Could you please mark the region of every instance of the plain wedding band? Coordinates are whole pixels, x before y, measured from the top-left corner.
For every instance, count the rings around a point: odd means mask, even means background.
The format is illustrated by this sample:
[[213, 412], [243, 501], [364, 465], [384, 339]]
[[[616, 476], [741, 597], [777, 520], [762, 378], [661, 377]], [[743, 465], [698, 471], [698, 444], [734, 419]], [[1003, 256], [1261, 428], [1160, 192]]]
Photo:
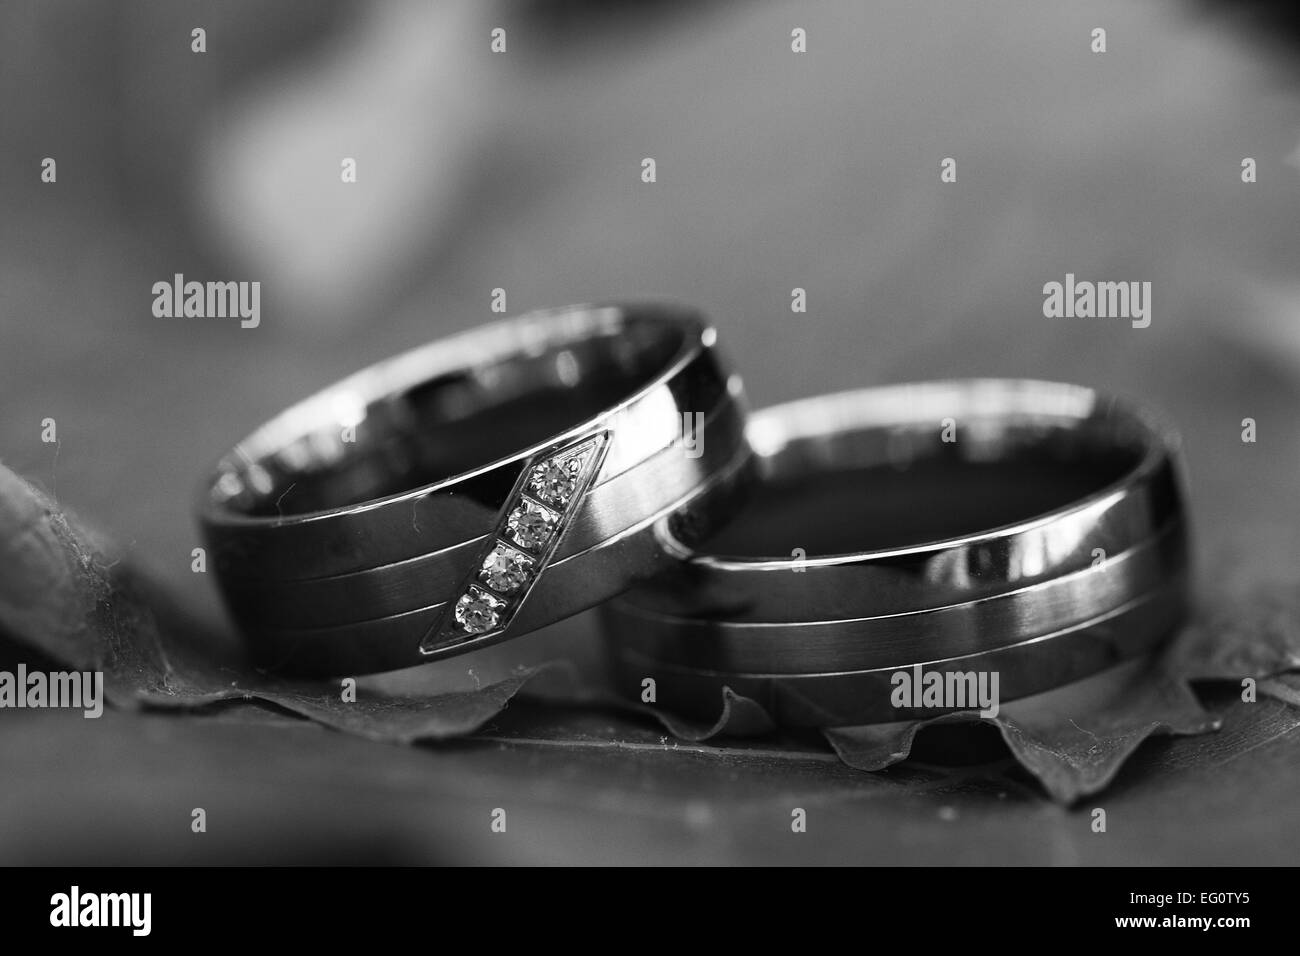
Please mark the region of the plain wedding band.
[[873, 388], [805, 400], [756, 412], [748, 427], [760, 482], [755, 498], [723, 529], [699, 520], [717, 509], [708, 494], [657, 524], [661, 544], [678, 561], [671, 569], [606, 605], [602, 612], [616, 678], [626, 694], [637, 695], [653, 677], [659, 706], [709, 719], [717, 716], [723, 686], [758, 700], [785, 725], [839, 726], [935, 715], [892, 705], [889, 682], [896, 672], [918, 666], [941, 672], [998, 671], [1002, 700], [1028, 696], [1092, 674], [1152, 649], [1178, 625], [1186, 603], [1188, 544], [1176, 435], [1147, 411], [1083, 387], [1025, 380], [968, 380]]

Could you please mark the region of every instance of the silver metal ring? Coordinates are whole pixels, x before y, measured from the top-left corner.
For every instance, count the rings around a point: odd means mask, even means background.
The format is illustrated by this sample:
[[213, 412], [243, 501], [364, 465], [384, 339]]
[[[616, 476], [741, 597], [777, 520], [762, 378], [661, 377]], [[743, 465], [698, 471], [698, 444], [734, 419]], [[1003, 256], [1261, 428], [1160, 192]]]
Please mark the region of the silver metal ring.
[[713, 329], [694, 311], [668, 306], [610, 304], [539, 312], [439, 341], [368, 368], [296, 405], [250, 435], [219, 461], [202, 489], [199, 516], [225, 600], [262, 666], [299, 674], [354, 674], [411, 666], [479, 648], [536, 629], [599, 603], [654, 572], [665, 562], [652, 529], [657, 519], [744, 470], [750, 459], [739, 380], [718, 353]]
[[722, 529], [700, 520], [716, 509], [718, 495], [704, 497], [658, 524], [661, 543], [677, 564], [604, 607], [605, 630], [619, 681], [633, 695], [654, 677], [661, 706], [715, 718], [723, 685], [760, 700], [784, 723], [828, 726], [904, 719], [921, 715], [890, 703], [889, 682], [894, 673], [920, 665], [943, 672], [997, 668], [1004, 700], [1041, 692], [1145, 652], [1169, 634], [1184, 613], [1189, 540], [1174, 433], [1147, 411], [1079, 386], [1020, 380], [968, 380], [882, 387], [815, 398], [757, 412], [748, 426], [759, 480], [749, 503]]

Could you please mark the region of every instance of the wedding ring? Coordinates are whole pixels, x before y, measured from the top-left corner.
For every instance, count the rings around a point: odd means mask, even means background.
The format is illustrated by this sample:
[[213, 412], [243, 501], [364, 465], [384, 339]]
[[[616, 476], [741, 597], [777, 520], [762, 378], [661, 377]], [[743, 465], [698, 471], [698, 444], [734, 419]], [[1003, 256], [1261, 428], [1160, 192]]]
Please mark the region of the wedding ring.
[[1183, 617], [1186, 602], [1188, 542], [1176, 435], [1148, 411], [1079, 386], [1020, 380], [968, 380], [875, 388], [800, 401], [755, 413], [748, 428], [758, 482], [744, 508], [722, 528], [703, 520], [718, 508], [720, 493], [707, 494], [657, 524], [656, 533], [677, 564], [607, 605], [602, 613], [617, 682], [638, 698], [652, 678], [658, 706], [707, 719], [718, 716], [723, 686], [757, 700], [784, 725], [838, 726], [909, 719], [947, 711], [897, 706], [890, 693], [894, 674], [918, 667], [942, 673], [998, 672], [1002, 701], [1034, 695], [1145, 653], [1167, 637]]
[[[218, 462], [202, 491], [198, 515], [223, 595], [257, 662], [279, 672], [315, 675], [365, 673], [415, 665], [475, 649], [537, 629], [608, 599], [666, 563], [653, 530], [655, 522], [711, 488], [731, 485], [750, 463], [740, 382], [717, 352], [714, 329], [693, 311], [667, 306], [608, 304], [535, 313], [435, 342], [364, 370], [287, 410], [249, 436]], [[720, 494], [709, 514], [723, 519], [731, 495]]]

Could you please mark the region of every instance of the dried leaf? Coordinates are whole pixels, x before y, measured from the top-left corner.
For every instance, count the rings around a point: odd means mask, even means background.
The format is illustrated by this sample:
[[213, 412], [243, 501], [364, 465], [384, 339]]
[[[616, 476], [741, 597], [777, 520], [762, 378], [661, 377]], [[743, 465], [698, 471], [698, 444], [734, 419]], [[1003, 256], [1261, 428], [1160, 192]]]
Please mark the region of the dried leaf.
[[[997, 726], [1015, 758], [1038, 779], [1054, 799], [1067, 803], [1105, 788], [1142, 741], [1155, 734], [1197, 734], [1217, 729], [1220, 723], [1204, 711], [1186, 684], [1163, 673], [1154, 662], [1134, 661], [1048, 693], [1007, 703], [988, 721]], [[938, 723], [980, 721], [976, 713], [964, 712], [928, 720], [826, 730], [825, 736], [846, 764], [874, 772], [907, 758], [918, 731]]]
[[711, 724], [693, 721], [660, 710], [647, 707], [642, 709], [641, 713], [649, 713], [661, 722], [670, 733], [681, 739], [692, 742], [703, 742], [721, 736], [747, 737], [765, 735], [775, 730], [775, 724], [762, 706], [754, 700], [724, 688], [721, 697], [721, 710], [717, 719]]
[[[109, 700], [120, 706], [196, 708], [232, 701], [264, 702], [345, 732], [383, 741], [439, 740], [473, 733], [499, 713], [522, 690], [545, 701], [613, 707], [655, 717], [673, 736], [693, 742], [772, 733], [775, 723], [758, 702], [723, 688], [716, 721], [693, 721], [620, 699], [568, 666], [552, 663], [520, 668], [486, 687], [389, 694], [367, 685], [355, 702], [344, 701], [337, 683], [284, 681], [260, 675], [242, 660], [211, 652], [227, 645], [172, 603], [167, 594], [73, 523], [37, 490], [0, 466], [0, 629], [33, 651], [71, 668], [103, 670]], [[1284, 673], [1300, 667], [1300, 598], [1296, 589], [1279, 587], [1216, 603], [1156, 661], [1133, 662], [1060, 689], [1004, 705], [994, 722], [1017, 761], [1034, 775], [1054, 799], [1067, 803], [1105, 788], [1129, 756], [1151, 735], [1204, 733], [1218, 727], [1189, 688], [1189, 681], [1258, 679], [1260, 692], [1300, 705], [1300, 677]], [[825, 729], [824, 736], [846, 765], [876, 771], [908, 758], [918, 732], [932, 725], [979, 720], [965, 712], [923, 721]]]

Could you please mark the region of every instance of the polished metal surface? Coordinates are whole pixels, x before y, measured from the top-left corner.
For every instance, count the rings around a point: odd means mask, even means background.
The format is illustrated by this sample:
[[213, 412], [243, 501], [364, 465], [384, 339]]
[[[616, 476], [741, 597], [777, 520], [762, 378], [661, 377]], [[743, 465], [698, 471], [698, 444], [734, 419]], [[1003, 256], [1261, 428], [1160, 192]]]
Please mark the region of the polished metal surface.
[[[668, 306], [614, 305], [571, 308], [531, 314], [424, 346], [358, 373], [289, 409], [244, 440], [218, 463], [202, 492], [199, 515], [226, 602], [262, 665], [292, 673], [351, 674], [415, 665], [514, 637], [592, 606], [656, 570], [664, 560], [652, 526], [665, 514], [684, 507], [709, 486], [730, 484], [750, 466], [740, 382], [716, 351], [714, 330], [694, 311]], [[504, 551], [527, 573], [489, 579], [479, 566]], [[521, 506], [536, 512], [515, 530], [513, 515]], [[724, 518], [728, 495], [707, 520]], [[549, 466], [552, 486], [538, 477]]]
[[[1002, 671], [1004, 699], [1038, 692], [1148, 650], [1180, 619], [1188, 564], [1188, 535], [1174, 433], [1150, 413], [1082, 387], [1022, 380], [973, 380], [883, 387], [811, 399], [755, 413], [749, 427], [758, 491], [722, 532], [695, 524], [724, 493], [708, 493], [656, 526], [664, 549], [677, 560], [664, 572], [601, 609], [616, 671], [631, 693], [639, 694], [643, 678], [655, 677], [662, 706], [715, 718], [723, 685], [770, 701], [788, 722], [822, 724], [904, 719], [888, 700], [888, 676], [918, 663], [943, 668], [996, 667]], [[835, 544], [858, 546], [818, 551], [818, 533]]]
[[724, 688], [758, 701], [777, 722], [785, 726], [838, 727], [932, 718], [959, 709], [951, 707], [895, 707], [890, 699], [895, 675], [921, 664], [925, 671], [943, 674], [998, 673], [1000, 704], [1034, 696], [1131, 660], [1158, 648], [1185, 619], [1187, 600], [1185, 577], [1179, 575], [1162, 590], [1147, 594], [1106, 614], [1068, 628], [981, 653], [942, 660], [919, 660], [870, 670], [817, 673], [741, 673], [684, 667], [612, 642], [612, 671], [616, 687], [630, 699], [640, 699], [647, 677], [656, 681], [657, 705], [673, 712], [710, 721], [718, 718]]

